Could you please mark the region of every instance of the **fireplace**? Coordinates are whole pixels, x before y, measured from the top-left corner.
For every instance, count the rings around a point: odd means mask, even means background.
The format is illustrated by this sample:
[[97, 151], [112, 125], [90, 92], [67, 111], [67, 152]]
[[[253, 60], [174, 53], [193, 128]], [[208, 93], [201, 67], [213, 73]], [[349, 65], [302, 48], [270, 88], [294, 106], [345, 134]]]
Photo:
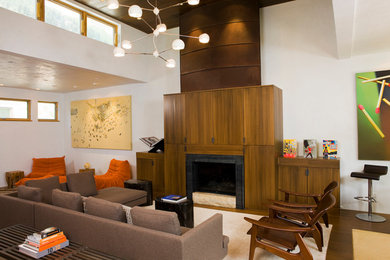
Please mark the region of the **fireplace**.
[[226, 195], [235, 197], [235, 207], [239, 209], [244, 209], [244, 177], [243, 156], [225, 155], [188, 154], [186, 156], [186, 178], [187, 198], [193, 199], [193, 192], [200, 192]]

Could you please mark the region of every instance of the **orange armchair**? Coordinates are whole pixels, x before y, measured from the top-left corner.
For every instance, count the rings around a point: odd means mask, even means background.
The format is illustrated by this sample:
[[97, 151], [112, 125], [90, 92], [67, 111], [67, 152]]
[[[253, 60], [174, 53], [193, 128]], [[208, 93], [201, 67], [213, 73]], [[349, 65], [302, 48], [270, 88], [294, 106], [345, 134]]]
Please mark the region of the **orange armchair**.
[[129, 162], [127, 160], [123, 161], [112, 159], [110, 163], [108, 171], [103, 175], [95, 175], [96, 188], [99, 190], [104, 188], [111, 187], [124, 187], [124, 181], [131, 179], [131, 170]]
[[22, 179], [15, 184], [16, 186], [20, 185], [24, 185], [26, 181], [34, 179], [44, 179], [53, 176], [60, 176], [60, 183], [66, 182], [66, 175], [65, 156], [60, 157], [48, 158], [33, 158], [32, 172]]

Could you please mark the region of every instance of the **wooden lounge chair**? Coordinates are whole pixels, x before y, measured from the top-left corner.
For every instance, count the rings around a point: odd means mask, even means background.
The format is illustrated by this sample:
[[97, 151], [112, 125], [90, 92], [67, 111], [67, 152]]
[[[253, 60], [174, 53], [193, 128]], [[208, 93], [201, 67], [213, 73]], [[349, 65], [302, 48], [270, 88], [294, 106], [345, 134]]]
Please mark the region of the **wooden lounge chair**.
[[[249, 259], [253, 259], [254, 257], [255, 248], [259, 247], [286, 259], [301, 259], [308, 260], [313, 258], [311, 253], [303, 241], [303, 237], [308, 233], [312, 234], [317, 243], [321, 237], [321, 235], [316, 224], [321, 217], [331, 208], [336, 204], [336, 199], [330, 192], [319, 201], [318, 207], [315, 210], [311, 209], [303, 209], [287, 208], [276, 206], [279, 209], [270, 209], [270, 217], [264, 217], [259, 220], [256, 220], [245, 217], [244, 219], [252, 224], [252, 227], [250, 231], [251, 239]], [[273, 218], [277, 211], [283, 211], [291, 213], [303, 214], [308, 222], [306, 226], [302, 227], [278, 218]], [[295, 249], [298, 244], [299, 248], [299, 253], [294, 253], [290, 252]]]

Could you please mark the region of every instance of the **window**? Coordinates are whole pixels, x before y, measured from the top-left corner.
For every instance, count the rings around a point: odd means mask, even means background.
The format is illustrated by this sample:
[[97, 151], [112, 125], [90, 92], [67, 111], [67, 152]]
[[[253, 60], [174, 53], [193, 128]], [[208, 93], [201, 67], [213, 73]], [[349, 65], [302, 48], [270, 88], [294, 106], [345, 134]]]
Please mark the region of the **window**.
[[72, 32], [80, 34], [81, 32], [81, 18], [82, 16], [80, 11], [64, 4], [58, 3], [51, 0], [45, 0], [45, 22], [50, 24]]
[[38, 101], [38, 121], [58, 121], [58, 103], [56, 102], [50, 102], [42, 101]]
[[13, 1], [7, 0], [0, 0], [0, 7], [25, 15], [35, 19], [36, 17], [37, 12], [36, 10], [37, 4], [36, 0], [11, 0]]
[[95, 17], [87, 16], [87, 37], [106, 43], [111, 45], [115, 45], [116, 27], [116, 26], [100, 19]]
[[5, 121], [31, 121], [31, 112], [30, 114], [31, 109], [30, 100], [20, 99], [0, 98], [0, 120]]
[[65, 0], [0, 0], [0, 7], [40, 20], [55, 26], [102, 42], [111, 45], [117, 46], [118, 38], [118, 25], [98, 17], [75, 6], [69, 3]]

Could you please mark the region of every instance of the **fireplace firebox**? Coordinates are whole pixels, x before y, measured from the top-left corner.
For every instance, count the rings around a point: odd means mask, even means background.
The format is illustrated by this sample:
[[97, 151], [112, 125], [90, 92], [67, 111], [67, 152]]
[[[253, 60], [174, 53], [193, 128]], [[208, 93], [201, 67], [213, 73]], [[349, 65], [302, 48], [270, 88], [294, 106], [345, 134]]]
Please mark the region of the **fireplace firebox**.
[[186, 179], [187, 197], [192, 199], [192, 192], [202, 192], [220, 194], [235, 196], [236, 200], [236, 208], [240, 209], [244, 209], [244, 175], [243, 156], [224, 155], [192, 154], [186, 154]]

